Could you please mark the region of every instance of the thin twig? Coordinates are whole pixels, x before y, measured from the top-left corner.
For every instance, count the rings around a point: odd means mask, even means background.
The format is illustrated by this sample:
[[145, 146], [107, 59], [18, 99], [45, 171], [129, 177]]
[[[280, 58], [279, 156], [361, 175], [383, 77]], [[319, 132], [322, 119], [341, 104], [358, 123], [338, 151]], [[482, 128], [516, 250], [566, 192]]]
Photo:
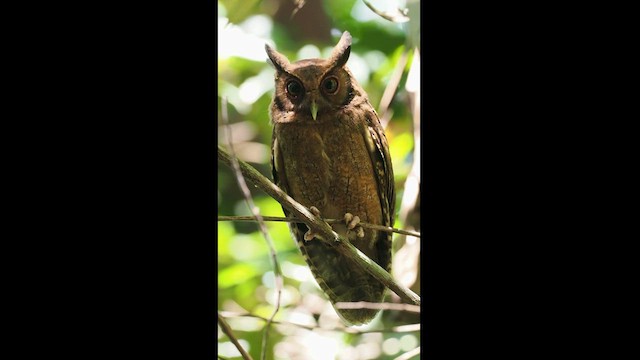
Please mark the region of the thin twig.
[[420, 348], [418, 345], [418, 347], [401, 355], [401, 356], [395, 358], [394, 360], [408, 360], [420, 354]]
[[415, 324], [410, 324], [397, 326], [393, 328], [395, 332], [413, 332], [420, 331], [421, 329], [421, 325], [422, 324], [419, 323]]
[[391, 117], [387, 115], [391, 103], [398, 87], [405, 69], [408, 59], [408, 54], [409, 50], [405, 47], [402, 53], [400, 58], [397, 63], [395, 68], [381, 98], [379, 107], [378, 108], [381, 115], [383, 129], [384, 127], [385, 129]]
[[244, 349], [240, 344], [237, 339], [234, 335], [233, 332], [220, 313], [218, 313], [218, 323], [223, 331], [240, 352], [243, 359], [248, 360], [252, 360], [252, 358]]
[[273, 263], [275, 279], [276, 301], [275, 308], [265, 327], [262, 344], [261, 359], [265, 360], [267, 347], [269, 329], [272, 321], [280, 308], [281, 295], [283, 284], [283, 278], [273, 243], [259, 210], [255, 205], [252, 198], [251, 193], [242, 174], [237, 158], [234, 151], [231, 139], [232, 139], [231, 129], [228, 125], [227, 114], [227, 103], [226, 98], [222, 98], [222, 119], [227, 131], [227, 137], [229, 150], [231, 154], [232, 167], [239, 185], [243, 193], [247, 205], [252, 212], [258, 223], [261, 232], [267, 243]]
[[[415, 231], [400, 229], [373, 224], [362, 222], [357, 223], [364, 228], [369, 228], [385, 232], [399, 233], [400, 234], [408, 235], [420, 238], [420, 233]], [[256, 221], [256, 218], [252, 216], [225, 216], [219, 215], [217, 219], [219, 221], [243, 221], [252, 222]], [[290, 222], [303, 223], [305, 222], [295, 218], [289, 217], [261, 216], [264, 221], [281, 222]], [[335, 223], [344, 223], [344, 220], [336, 219], [323, 219], [323, 220], [330, 224]]]
[[[408, 96], [408, 106], [411, 110], [413, 129], [413, 163], [403, 186], [404, 190], [399, 211], [399, 219], [407, 230], [421, 231], [420, 217], [421, 163], [421, 152], [420, 97], [420, 81], [419, 77], [420, 63], [420, 56], [418, 48], [414, 48], [413, 55], [405, 86]], [[393, 273], [403, 284], [412, 288], [419, 287], [420, 271], [420, 238], [410, 235], [408, 236], [398, 236], [394, 241], [398, 249], [394, 255]]]
[[[312, 232], [316, 234], [316, 239], [324, 242], [338, 251], [342, 256], [353, 261], [362, 268], [395, 293], [403, 300], [416, 305], [420, 305], [420, 297], [408, 288], [396, 282], [391, 275], [354, 246], [346, 239], [335, 232], [330, 225], [315, 215], [288, 195], [281, 189], [250, 165], [242, 161], [238, 160], [239, 165], [244, 177], [277, 201], [287, 210], [300, 219], [309, 227]], [[231, 166], [231, 158], [227, 151], [218, 146], [218, 159], [227, 166]]]
[[302, 7], [306, 4], [306, 0], [294, 0], [295, 6], [296, 6], [293, 10], [290, 17], [290, 20], [293, 19], [293, 18]]
[[420, 313], [420, 306], [406, 304], [388, 303], [373, 303], [361, 301], [359, 302], [336, 302], [334, 307], [341, 309], [361, 309], [365, 308], [370, 309], [393, 310], [412, 312], [416, 313]]
[[370, 8], [373, 12], [385, 19], [395, 23], [404, 23], [409, 21], [411, 19], [407, 16], [408, 10], [406, 9], [401, 9], [397, 8], [393, 10], [388, 12], [384, 12], [377, 9], [371, 4], [367, 0], [363, 0], [366, 6]]
[[[228, 221], [249, 222], [253, 222], [257, 219], [253, 216], [230, 216], [218, 215], [217, 221]], [[296, 218], [289, 217], [265, 216], [263, 215], [262, 217], [264, 221], [279, 222], [295, 222], [304, 223]]]
[[[323, 328], [319, 326], [315, 326], [283, 321], [272, 321], [273, 324], [294, 326], [312, 331], [318, 329], [326, 331], [331, 331], [344, 332], [353, 334], [376, 333], [399, 333], [420, 331], [420, 324], [415, 324], [401, 325], [386, 329], [380, 329], [358, 330], [357, 329], [341, 327], [337, 328]], [[227, 318], [236, 317], [249, 317], [267, 321], [267, 318], [251, 313], [237, 313], [226, 311], [222, 312]]]

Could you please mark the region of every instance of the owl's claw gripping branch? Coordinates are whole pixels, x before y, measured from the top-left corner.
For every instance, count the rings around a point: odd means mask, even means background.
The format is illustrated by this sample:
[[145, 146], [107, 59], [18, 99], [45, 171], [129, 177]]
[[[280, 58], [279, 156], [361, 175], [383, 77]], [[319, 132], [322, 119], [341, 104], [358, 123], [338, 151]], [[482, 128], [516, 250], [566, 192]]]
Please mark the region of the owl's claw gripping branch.
[[356, 236], [359, 238], [364, 238], [365, 235], [363, 227], [359, 225], [360, 221], [360, 218], [350, 213], [345, 213], [344, 218], [345, 223], [347, 226], [347, 233], [351, 232], [350, 231], [355, 229]]
[[[309, 227], [309, 229], [304, 235], [304, 240], [307, 241], [314, 239], [314, 237], [318, 236], [318, 234], [313, 233], [311, 229]], [[314, 206], [311, 206], [309, 209], [311, 213], [313, 213], [315, 216], [320, 217], [320, 212], [318, 208]]]
[[314, 206], [311, 206], [309, 209], [314, 215], [320, 217], [320, 213], [321, 214], [318, 208]]

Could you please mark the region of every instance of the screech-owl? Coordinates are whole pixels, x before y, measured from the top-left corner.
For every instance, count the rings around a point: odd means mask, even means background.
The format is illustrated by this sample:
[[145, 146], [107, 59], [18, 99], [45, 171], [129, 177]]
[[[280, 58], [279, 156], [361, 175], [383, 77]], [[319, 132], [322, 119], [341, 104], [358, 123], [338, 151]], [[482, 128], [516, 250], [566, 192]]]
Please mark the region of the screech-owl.
[[[391, 265], [391, 233], [356, 227], [358, 221], [387, 226], [393, 226], [395, 202], [393, 171], [387, 141], [378, 117], [366, 94], [346, 66], [351, 47], [351, 35], [345, 31], [328, 59], [306, 59], [292, 63], [283, 55], [266, 45], [266, 52], [275, 69], [275, 92], [270, 111], [273, 128], [272, 143], [272, 172], [275, 183], [301, 204], [317, 212], [324, 218], [345, 219], [344, 223], [332, 224], [334, 231], [349, 238], [351, 243], [389, 272]], [[384, 285], [325, 243], [313, 237], [304, 224], [289, 223], [290, 230], [317, 282], [333, 304], [337, 302], [382, 302], [385, 290]], [[353, 325], [369, 323], [379, 310], [367, 309], [334, 309], [347, 324]]]

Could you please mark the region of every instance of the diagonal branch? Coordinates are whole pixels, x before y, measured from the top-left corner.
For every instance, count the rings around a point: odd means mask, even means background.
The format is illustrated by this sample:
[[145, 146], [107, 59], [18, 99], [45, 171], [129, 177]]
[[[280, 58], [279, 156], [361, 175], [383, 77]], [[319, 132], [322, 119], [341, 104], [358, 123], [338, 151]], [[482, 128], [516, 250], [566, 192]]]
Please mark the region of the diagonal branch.
[[392, 75], [384, 91], [378, 108], [381, 115], [382, 127], [385, 129], [391, 117], [391, 112], [390, 105], [395, 95], [405, 69], [408, 59], [409, 49], [405, 47], [398, 62], [397, 62]]
[[362, 2], [368, 7], [375, 13], [385, 19], [392, 22], [397, 23], [404, 23], [409, 21], [411, 19], [407, 15], [409, 10], [397, 8], [390, 11], [384, 12], [377, 9], [372, 4], [365, 0]]
[[[333, 247], [344, 256], [354, 261], [359, 266], [365, 270], [394, 292], [401, 298], [411, 304], [420, 305], [420, 297], [409, 289], [397, 283], [388, 272], [383, 269], [348, 241], [334, 232], [330, 225], [315, 215], [288, 195], [281, 189], [251, 166], [242, 161], [238, 160], [241, 172], [247, 180], [251, 182], [277, 201], [288, 210], [296, 217], [304, 222], [318, 238]], [[230, 155], [222, 148], [218, 145], [218, 159], [226, 165], [232, 167], [232, 161]]]
[[234, 344], [241, 354], [244, 360], [252, 360], [252, 358], [241, 345], [226, 322], [223, 316], [218, 312], [218, 323], [223, 331], [229, 338], [233, 344]]
[[420, 354], [420, 347], [417, 347], [410, 351], [405, 353], [404, 354], [400, 356], [395, 358], [394, 360], [407, 360], [411, 359]]

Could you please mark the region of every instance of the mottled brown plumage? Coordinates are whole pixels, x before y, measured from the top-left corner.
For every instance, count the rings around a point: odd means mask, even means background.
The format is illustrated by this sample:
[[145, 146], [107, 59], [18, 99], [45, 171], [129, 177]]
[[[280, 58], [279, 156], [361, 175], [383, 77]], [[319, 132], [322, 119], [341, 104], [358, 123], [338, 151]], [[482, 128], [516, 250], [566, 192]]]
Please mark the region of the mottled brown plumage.
[[[317, 208], [323, 218], [341, 219], [348, 213], [358, 216], [362, 222], [392, 226], [394, 219], [394, 189], [393, 172], [386, 138], [378, 118], [365, 93], [346, 66], [351, 46], [351, 35], [346, 31], [328, 59], [307, 59], [292, 63], [267, 45], [265, 50], [276, 70], [275, 81], [276, 89], [270, 112], [273, 125], [272, 148], [272, 170], [275, 183], [304, 206]], [[290, 229], [303, 255], [318, 283], [332, 303], [361, 301], [382, 302], [385, 287], [354, 263], [340, 256], [338, 252], [318, 239], [306, 241], [304, 236], [308, 229], [305, 225], [291, 223]], [[390, 271], [391, 259], [391, 234], [364, 228], [364, 236], [358, 236], [356, 229], [348, 230], [346, 223], [332, 224], [335, 231], [348, 237], [354, 245], [382, 267]], [[379, 311], [370, 309], [357, 309], [353, 310], [335, 309], [348, 324], [362, 324], [370, 321]]]

